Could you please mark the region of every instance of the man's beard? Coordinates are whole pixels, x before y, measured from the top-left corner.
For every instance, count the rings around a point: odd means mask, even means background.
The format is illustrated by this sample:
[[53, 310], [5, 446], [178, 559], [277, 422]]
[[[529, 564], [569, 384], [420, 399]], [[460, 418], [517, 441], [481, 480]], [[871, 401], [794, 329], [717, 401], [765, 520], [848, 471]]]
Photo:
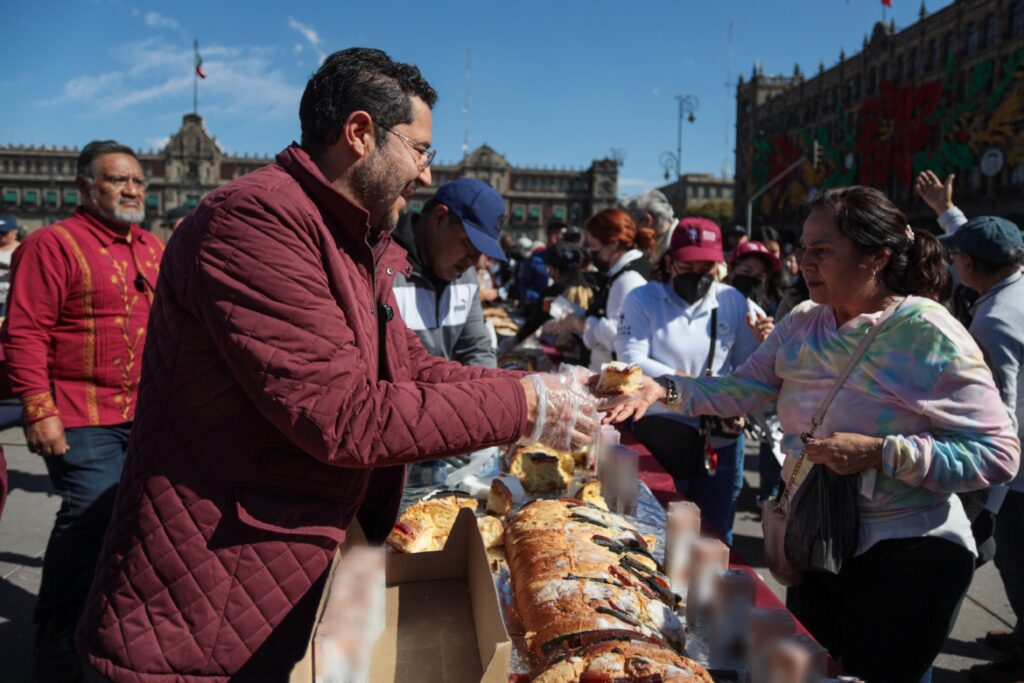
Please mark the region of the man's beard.
[[135, 209], [122, 209], [116, 208], [112, 211], [108, 211], [100, 207], [97, 195], [93, 192], [91, 195], [93, 210], [103, 218], [112, 222], [124, 224], [137, 224], [142, 222], [145, 218], [145, 211], [143, 208]]
[[383, 147], [378, 146], [367, 160], [366, 164], [355, 170], [353, 177], [352, 185], [356, 200], [369, 214], [370, 228], [388, 233], [396, 228], [398, 216], [391, 211], [408, 182], [401, 182], [396, 178], [397, 172], [393, 163], [386, 158]]

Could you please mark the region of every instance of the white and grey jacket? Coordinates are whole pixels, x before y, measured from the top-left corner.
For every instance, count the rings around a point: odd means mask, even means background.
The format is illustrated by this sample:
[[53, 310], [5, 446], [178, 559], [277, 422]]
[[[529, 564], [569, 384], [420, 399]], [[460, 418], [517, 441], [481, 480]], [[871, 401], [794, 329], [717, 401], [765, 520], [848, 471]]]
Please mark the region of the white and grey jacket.
[[480, 298], [476, 270], [472, 267], [452, 282], [445, 282], [429, 273], [420, 261], [413, 227], [406, 222], [394, 232], [394, 239], [407, 250], [411, 272], [408, 276], [400, 272], [395, 276], [394, 290], [399, 312], [407, 326], [418, 335], [429, 353], [468, 365], [496, 368], [496, 353], [485, 325]]

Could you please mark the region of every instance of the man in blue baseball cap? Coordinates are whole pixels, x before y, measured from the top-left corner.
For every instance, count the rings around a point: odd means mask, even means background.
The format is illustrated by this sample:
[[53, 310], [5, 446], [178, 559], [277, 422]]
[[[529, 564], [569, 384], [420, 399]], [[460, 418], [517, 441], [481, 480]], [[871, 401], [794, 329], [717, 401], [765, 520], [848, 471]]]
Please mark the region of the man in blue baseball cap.
[[[409, 267], [406, 272], [395, 274], [394, 291], [400, 314], [408, 327], [418, 335], [429, 353], [465, 364], [493, 368], [497, 365], [494, 341], [485, 324], [475, 267], [482, 254], [500, 261], [508, 260], [499, 243], [500, 230], [505, 219], [505, 202], [499, 193], [487, 183], [473, 178], [463, 178], [444, 184], [426, 204], [418, 217], [402, 221], [394, 234], [394, 240], [408, 252]], [[412, 465], [408, 473], [412, 485], [440, 483], [446, 471], [442, 461]], [[449, 459], [449, 466], [462, 467], [466, 459]]]
[[[980, 294], [971, 311], [973, 319], [969, 330], [984, 352], [1004, 402], [1016, 423], [1019, 437], [1024, 437], [1024, 333], [1024, 241], [1017, 225], [1008, 220], [993, 216], [981, 216], [970, 219], [940, 239], [950, 250], [954, 266], [966, 285]], [[1017, 624], [1012, 632], [990, 632], [985, 640], [1005, 653], [1005, 659], [972, 667], [969, 680], [983, 682], [1024, 680], [1024, 553], [1024, 475], [1019, 474], [1011, 482], [992, 491], [986, 508], [996, 513], [994, 561], [1004, 582], [1008, 598], [1017, 618]]]
[[402, 222], [394, 234], [395, 241], [407, 250], [410, 269], [395, 278], [395, 293], [400, 313], [407, 326], [418, 334], [431, 354], [470, 365], [496, 367], [496, 356], [484, 323], [475, 266], [482, 254], [501, 261], [507, 260], [499, 242], [500, 230], [505, 218], [505, 203], [500, 194], [484, 181], [471, 178], [462, 178], [443, 185], [425, 205], [419, 218]]

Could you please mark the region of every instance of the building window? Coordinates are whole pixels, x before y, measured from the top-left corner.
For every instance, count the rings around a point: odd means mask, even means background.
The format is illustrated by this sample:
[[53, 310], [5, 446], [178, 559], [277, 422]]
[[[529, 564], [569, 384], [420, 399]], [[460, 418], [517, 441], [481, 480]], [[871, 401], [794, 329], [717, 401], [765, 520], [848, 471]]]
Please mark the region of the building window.
[[198, 205], [199, 201], [199, 196], [195, 195], [187, 195], [184, 205], [189, 208], [192, 208]]
[[76, 205], [78, 202], [78, 194], [76, 190], [68, 190], [64, 192], [64, 205]]
[[3, 205], [16, 205], [18, 201], [18, 191], [16, 190], [5, 189], [3, 192]]
[[1010, 30], [1012, 38], [1024, 35], [1024, 0], [1016, 0], [1011, 8], [1010, 19]]
[[897, 83], [902, 83], [904, 79], [905, 75], [905, 57], [901, 54], [897, 59], [895, 72], [894, 77], [894, 81]]
[[979, 36], [978, 27], [975, 22], [969, 22], [967, 26], [965, 47], [967, 55], [971, 55], [977, 52], [979, 47]]
[[910, 50], [908, 57], [906, 76], [907, 78], [912, 80], [916, 76], [917, 68], [917, 48], [915, 47]]
[[956, 46], [956, 41], [955, 36], [951, 33], [947, 33], [944, 40], [945, 44], [944, 49], [945, 58], [947, 63], [951, 60], [955, 58]]
[[928, 44], [928, 52], [926, 60], [926, 70], [931, 70], [936, 66], [940, 59], [939, 46], [939, 41], [933, 37]]
[[984, 48], [994, 46], [997, 42], [997, 24], [995, 14], [990, 14], [986, 17], [985, 26], [985, 30], [982, 39], [982, 47]]
[[34, 190], [26, 190], [23, 194], [23, 204], [27, 204], [34, 205], [38, 204], [38, 192]]
[[876, 68], [872, 67], [869, 72], [868, 82], [867, 89], [867, 94], [874, 94], [878, 86], [878, 74]]
[[158, 210], [160, 202], [159, 198], [159, 194], [151, 193], [146, 195], [146, 200], [145, 205], [147, 209], [151, 209]]
[[513, 206], [512, 212], [513, 220], [516, 222], [522, 222], [524, 218], [525, 211], [523, 206], [518, 204]]
[[44, 201], [47, 206], [51, 206], [55, 207], [58, 203], [58, 192], [55, 190], [47, 190], [44, 194]]
[[410, 206], [410, 210], [414, 213], [418, 214], [422, 212], [423, 203], [419, 201], [413, 201]]
[[564, 206], [554, 206], [552, 214], [554, 219], [558, 221], [564, 221], [565, 219], [566, 211]]
[[530, 223], [539, 224], [541, 219], [541, 209], [539, 205], [531, 205], [529, 208], [529, 212], [528, 214]]

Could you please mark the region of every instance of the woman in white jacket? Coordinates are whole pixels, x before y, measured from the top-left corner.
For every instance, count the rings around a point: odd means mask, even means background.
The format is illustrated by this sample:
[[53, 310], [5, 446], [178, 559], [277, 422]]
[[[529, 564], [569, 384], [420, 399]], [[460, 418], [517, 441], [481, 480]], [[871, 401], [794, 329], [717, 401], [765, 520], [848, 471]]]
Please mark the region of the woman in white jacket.
[[[662, 277], [634, 290], [625, 299], [616, 342], [617, 360], [638, 365], [648, 377], [675, 376], [727, 375], [744, 362], [758, 347], [747, 321], [748, 305], [744, 295], [732, 287], [715, 281], [710, 273], [724, 260], [720, 230], [714, 222], [704, 218], [684, 218], [675, 230], [661, 269]], [[703, 515], [731, 545], [736, 502], [743, 485], [744, 440], [740, 424], [733, 422], [733, 434], [660, 406], [651, 408], [647, 416], [633, 424], [636, 435], [675, 479], [678, 491], [701, 507]], [[712, 456], [707, 448], [709, 439], [716, 456]]]
[[571, 316], [545, 325], [545, 332], [572, 332], [581, 336], [584, 345], [590, 352], [589, 369], [599, 372], [602, 365], [614, 359], [617, 331], [623, 303], [630, 292], [646, 283], [653, 267], [645, 255], [657, 241], [654, 231], [648, 228], [638, 229], [628, 213], [620, 209], [610, 208], [599, 212], [589, 219], [585, 227], [586, 245], [591, 261], [603, 277], [603, 283], [593, 300], [585, 318]]

